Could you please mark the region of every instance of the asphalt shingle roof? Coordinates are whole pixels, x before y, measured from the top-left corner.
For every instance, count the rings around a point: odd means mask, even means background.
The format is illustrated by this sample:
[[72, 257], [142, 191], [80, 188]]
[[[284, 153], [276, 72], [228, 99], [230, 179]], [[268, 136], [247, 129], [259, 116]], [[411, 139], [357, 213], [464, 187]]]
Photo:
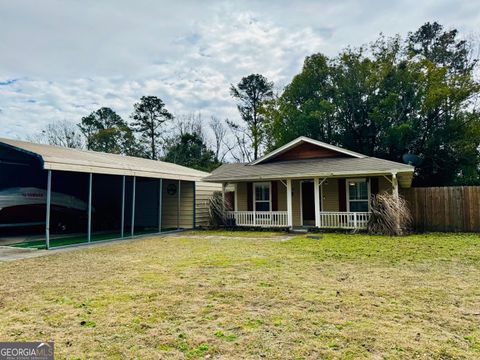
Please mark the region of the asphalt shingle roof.
[[412, 166], [387, 160], [372, 157], [356, 158], [338, 158], [327, 158], [276, 162], [270, 163], [251, 165], [245, 163], [225, 164], [213, 171], [211, 175], [208, 176], [203, 180], [213, 182], [227, 182], [242, 181], [264, 179], [277, 179], [314, 177], [344, 176], [376, 174], [390, 174], [393, 172], [412, 174], [414, 169]]

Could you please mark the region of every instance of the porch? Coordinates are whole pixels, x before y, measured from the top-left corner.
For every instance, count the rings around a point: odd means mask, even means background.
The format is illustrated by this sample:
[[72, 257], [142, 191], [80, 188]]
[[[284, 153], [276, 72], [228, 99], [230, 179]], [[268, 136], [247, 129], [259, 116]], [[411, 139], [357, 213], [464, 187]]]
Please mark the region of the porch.
[[[288, 211], [261, 211], [257, 212], [253, 211], [227, 211], [227, 217], [229, 223], [235, 226], [258, 227], [277, 227], [284, 228], [289, 227], [288, 220]], [[319, 228], [330, 229], [366, 229], [370, 216], [370, 212], [344, 212], [324, 211], [319, 213]]]
[[382, 192], [398, 192], [398, 186], [394, 175], [386, 176], [379, 176], [340, 178], [318, 178], [292, 179], [251, 182], [223, 183], [223, 188], [226, 210], [227, 221], [231, 226], [288, 228], [297, 227], [313, 227], [325, 229], [346, 229], [357, 230], [366, 229], [370, 216], [370, 204], [372, 195]]

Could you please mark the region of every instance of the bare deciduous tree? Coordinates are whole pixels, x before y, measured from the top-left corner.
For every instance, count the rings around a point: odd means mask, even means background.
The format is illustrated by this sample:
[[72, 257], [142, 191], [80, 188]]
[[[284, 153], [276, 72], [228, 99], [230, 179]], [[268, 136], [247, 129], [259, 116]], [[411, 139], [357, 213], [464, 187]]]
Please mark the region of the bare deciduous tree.
[[239, 125], [227, 119], [226, 122], [235, 140], [235, 146], [230, 150], [231, 155], [235, 161], [240, 162], [250, 162], [254, 159], [252, 157], [253, 155], [251, 150], [252, 148], [252, 143], [250, 138], [246, 130]]
[[[212, 115], [209, 125], [214, 137], [214, 146], [213, 146], [216, 158], [221, 162], [224, 162], [227, 155], [231, 153], [234, 147], [230, 140], [230, 138], [228, 135], [229, 127], [224, 125], [224, 123], [218, 118]], [[228, 123], [228, 119], [224, 121]]]
[[47, 125], [45, 129], [40, 133], [29, 137], [30, 141], [38, 143], [42, 143], [70, 148], [83, 148], [83, 142], [81, 134], [78, 130], [76, 125], [66, 120], [52, 122]]

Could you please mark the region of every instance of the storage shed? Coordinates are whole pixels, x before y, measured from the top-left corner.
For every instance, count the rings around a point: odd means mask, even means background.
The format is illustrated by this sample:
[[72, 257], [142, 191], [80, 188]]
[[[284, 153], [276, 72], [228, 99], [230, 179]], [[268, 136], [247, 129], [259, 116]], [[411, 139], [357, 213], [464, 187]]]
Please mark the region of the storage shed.
[[127, 156], [74, 149], [0, 138], [0, 245], [8, 245], [46, 248], [154, 233], [189, 229], [208, 224], [208, 201], [214, 192], [221, 189], [221, 185], [201, 182], [208, 173], [169, 163]]

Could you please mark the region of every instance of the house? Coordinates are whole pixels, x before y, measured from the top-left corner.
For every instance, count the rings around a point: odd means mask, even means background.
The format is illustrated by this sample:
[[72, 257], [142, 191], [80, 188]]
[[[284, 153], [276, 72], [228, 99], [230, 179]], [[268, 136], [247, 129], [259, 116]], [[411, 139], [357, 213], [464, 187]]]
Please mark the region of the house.
[[366, 227], [370, 215], [371, 195], [384, 192], [391, 192], [398, 196], [399, 187], [406, 188], [411, 186], [414, 168], [408, 165], [364, 155], [305, 137], [299, 137], [274, 151], [250, 163], [224, 164], [203, 180], [209, 182], [222, 183], [224, 195], [231, 188], [231, 203], [228, 215], [231, 222], [237, 226], [270, 227], [306, 227], [329, 228], [361, 229]]
[[0, 245], [15, 245], [47, 248], [117, 238], [129, 237], [149, 233], [157, 233], [192, 228], [209, 223], [208, 200], [214, 192], [222, 190], [220, 185], [201, 181], [208, 173], [169, 163], [128, 156], [81, 150], [0, 138]]

